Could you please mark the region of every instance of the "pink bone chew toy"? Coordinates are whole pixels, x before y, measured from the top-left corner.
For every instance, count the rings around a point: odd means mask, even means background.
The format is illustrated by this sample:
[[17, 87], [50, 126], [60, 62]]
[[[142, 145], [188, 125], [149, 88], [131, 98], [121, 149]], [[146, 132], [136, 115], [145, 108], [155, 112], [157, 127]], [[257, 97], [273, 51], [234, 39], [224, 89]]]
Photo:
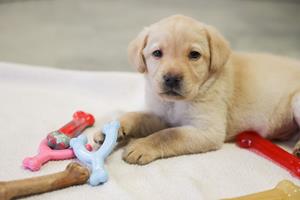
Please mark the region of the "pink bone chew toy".
[[[74, 153], [72, 149], [56, 150], [51, 149], [47, 144], [47, 139], [43, 139], [45, 140], [42, 140], [39, 146], [38, 154], [36, 156], [32, 157], [28, 157], [23, 160], [23, 167], [31, 170], [32, 171], [38, 171], [41, 167], [42, 165], [51, 160], [61, 160], [70, 159], [75, 157]], [[90, 152], [92, 149], [91, 145], [86, 145], [86, 147]]]
[[86, 128], [93, 125], [95, 121], [95, 120], [92, 114], [86, 113], [82, 111], [78, 111], [73, 114], [73, 120], [68, 123], [64, 126], [58, 130], [52, 132], [47, 135], [48, 146], [52, 148], [53, 149], [65, 149], [69, 148], [69, 145], [70, 139], [76, 137]]
[[248, 148], [252, 149], [256, 152], [260, 153], [267, 157], [276, 163], [277, 163], [288, 170], [291, 174], [299, 178], [300, 178], [300, 159], [289, 153], [278, 146], [274, 144], [268, 140], [263, 138], [258, 134], [255, 132], [249, 131], [239, 133], [236, 138], [236, 142], [240, 147], [244, 148]]

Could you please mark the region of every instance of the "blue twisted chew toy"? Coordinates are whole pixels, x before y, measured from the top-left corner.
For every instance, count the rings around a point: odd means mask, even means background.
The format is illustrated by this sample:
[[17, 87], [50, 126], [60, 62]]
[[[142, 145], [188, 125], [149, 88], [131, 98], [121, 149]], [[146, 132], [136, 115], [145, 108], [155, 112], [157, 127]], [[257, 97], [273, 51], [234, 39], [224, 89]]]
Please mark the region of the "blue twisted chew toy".
[[120, 127], [119, 121], [114, 121], [104, 125], [103, 130], [104, 135], [105, 133], [105, 139], [103, 144], [98, 150], [94, 152], [90, 152], [86, 150], [85, 145], [87, 143], [87, 139], [86, 135], [80, 135], [79, 137], [71, 139], [70, 145], [73, 149], [74, 153], [79, 160], [86, 165], [91, 169], [91, 174], [89, 180], [90, 185], [95, 186], [100, 184], [106, 182], [108, 178], [108, 174], [104, 167], [104, 161], [107, 156], [111, 153], [117, 142], [118, 130]]

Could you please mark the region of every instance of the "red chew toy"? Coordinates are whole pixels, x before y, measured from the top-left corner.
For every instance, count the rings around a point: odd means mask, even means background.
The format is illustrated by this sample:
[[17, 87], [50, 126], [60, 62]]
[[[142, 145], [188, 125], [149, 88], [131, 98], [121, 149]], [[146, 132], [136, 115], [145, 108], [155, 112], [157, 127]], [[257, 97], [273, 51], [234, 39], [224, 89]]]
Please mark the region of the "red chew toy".
[[92, 114], [86, 113], [82, 111], [78, 111], [73, 114], [73, 120], [68, 123], [58, 130], [52, 132], [47, 135], [48, 146], [54, 149], [60, 150], [69, 148], [69, 145], [70, 139], [76, 137], [86, 128], [93, 125], [95, 121], [95, 120]]
[[93, 125], [95, 121], [94, 117], [90, 114], [86, 113], [82, 111], [78, 111], [73, 114], [73, 120], [58, 130], [59, 132], [64, 134], [67, 135], [72, 138], [78, 136], [78, 134], [82, 132], [86, 127], [91, 126]]
[[289, 153], [278, 146], [274, 144], [268, 140], [263, 138], [258, 134], [255, 132], [250, 131], [246, 131], [239, 134], [236, 138], [236, 142], [240, 147], [245, 148], [249, 148], [260, 153], [264, 155], [273, 161], [279, 164], [288, 170], [291, 174], [300, 178], [300, 159]]

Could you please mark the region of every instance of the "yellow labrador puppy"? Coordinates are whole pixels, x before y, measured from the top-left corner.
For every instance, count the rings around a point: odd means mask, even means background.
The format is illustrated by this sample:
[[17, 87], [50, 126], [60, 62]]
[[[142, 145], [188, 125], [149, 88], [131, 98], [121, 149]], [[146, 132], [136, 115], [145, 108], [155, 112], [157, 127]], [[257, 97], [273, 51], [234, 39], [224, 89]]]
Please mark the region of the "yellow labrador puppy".
[[[220, 148], [224, 142], [233, 139], [237, 133], [247, 130], [254, 130], [260, 133], [265, 138], [285, 138], [298, 130], [300, 123], [300, 62], [286, 58], [264, 54], [249, 54], [233, 52], [230, 48], [228, 43], [216, 29], [185, 16], [175, 15], [162, 20], [144, 29], [129, 45], [129, 59], [139, 72], [144, 73], [146, 81], [146, 99], [149, 111], [128, 113], [120, 118], [122, 128], [119, 133], [119, 139], [136, 138], [129, 143], [124, 152], [123, 159], [129, 163], [136, 164], [146, 164], [157, 159], [181, 155], [212, 151]], [[97, 133], [93, 139], [98, 143], [103, 142], [103, 135]], [[300, 152], [300, 142], [295, 147], [294, 153]]]

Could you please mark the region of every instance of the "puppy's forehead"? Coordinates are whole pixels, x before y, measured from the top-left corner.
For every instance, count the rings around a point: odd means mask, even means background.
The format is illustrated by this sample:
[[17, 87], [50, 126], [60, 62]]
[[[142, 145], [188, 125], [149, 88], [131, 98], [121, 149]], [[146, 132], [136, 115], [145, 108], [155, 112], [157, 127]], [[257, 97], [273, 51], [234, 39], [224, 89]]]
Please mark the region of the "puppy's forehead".
[[197, 21], [191, 18], [187, 17], [178, 16], [174, 16], [174, 17], [167, 18], [149, 27], [150, 29], [149, 36], [149, 40], [155, 42], [170, 42], [174, 41], [189, 42], [193, 43], [194, 42], [198, 42], [203, 40], [206, 39], [205, 29], [204, 25]]

